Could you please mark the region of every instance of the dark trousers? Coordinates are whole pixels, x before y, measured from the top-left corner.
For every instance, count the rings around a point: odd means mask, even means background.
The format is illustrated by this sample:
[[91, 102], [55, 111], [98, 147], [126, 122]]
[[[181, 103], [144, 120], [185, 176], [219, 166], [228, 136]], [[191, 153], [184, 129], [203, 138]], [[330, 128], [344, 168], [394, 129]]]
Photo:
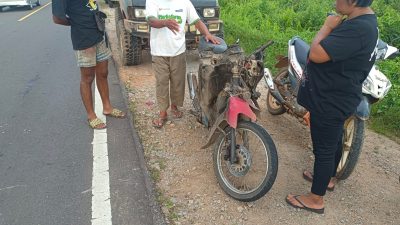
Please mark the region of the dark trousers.
[[334, 177], [342, 155], [342, 138], [344, 122], [345, 120], [343, 119], [331, 117], [324, 115], [320, 115], [311, 113], [310, 117], [311, 136], [313, 144], [313, 152], [315, 157], [314, 168], [314, 176], [311, 191], [312, 193], [320, 196], [324, 196], [331, 177]]

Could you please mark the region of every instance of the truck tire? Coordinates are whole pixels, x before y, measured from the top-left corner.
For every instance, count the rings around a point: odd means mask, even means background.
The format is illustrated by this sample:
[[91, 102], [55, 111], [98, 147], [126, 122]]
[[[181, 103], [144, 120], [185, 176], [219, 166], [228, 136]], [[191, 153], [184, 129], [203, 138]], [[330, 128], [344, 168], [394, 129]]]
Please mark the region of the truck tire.
[[122, 17], [122, 14], [120, 8], [118, 7], [116, 8], [115, 9], [115, 19], [117, 24], [118, 22], [119, 21], [123, 19]]
[[116, 33], [118, 41], [120, 38], [120, 31], [119, 26], [120, 20], [123, 25], [123, 20], [121, 11], [119, 7], [118, 7], [116, 8], [115, 9], [115, 17], [114, 17], [115, 19]]
[[133, 36], [128, 32], [126, 30], [123, 24], [123, 20], [119, 20], [121, 21], [118, 21], [117, 32], [118, 37], [119, 35], [119, 39], [121, 54], [121, 60], [123, 65], [128, 66], [133, 65], [137, 65], [141, 63], [141, 53], [140, 38], [138, 41], [138, 38]]
[[141, 41], [142, 41], [140, 37], [131, 36], [131, 44], [133, 52], [133, 58], [132, 65], [137, 65], [141, 64], [142, 56], [142, 46]]

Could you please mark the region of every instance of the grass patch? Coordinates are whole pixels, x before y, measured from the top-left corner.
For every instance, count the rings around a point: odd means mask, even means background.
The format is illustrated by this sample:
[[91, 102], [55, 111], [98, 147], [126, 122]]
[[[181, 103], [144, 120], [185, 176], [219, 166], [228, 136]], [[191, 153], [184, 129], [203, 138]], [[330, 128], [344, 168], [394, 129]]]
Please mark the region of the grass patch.
[[157, 188], [156, 192], [157, 194], [157, 200], [164, 208], [163, 212], [165, 213], [169, 224], [174, 225], [177, 220], [179, 219], [179, 215], [176, 213], [176, 209], [175, 205], [171, 199], [164, 195], [161, 189]]
[[154, 180], [152, 181], [159, 182], [160, 180], [161, 174], [160, 170], [159, 170], [155, 168], [150, 168], [149, 170], [151, 178]]

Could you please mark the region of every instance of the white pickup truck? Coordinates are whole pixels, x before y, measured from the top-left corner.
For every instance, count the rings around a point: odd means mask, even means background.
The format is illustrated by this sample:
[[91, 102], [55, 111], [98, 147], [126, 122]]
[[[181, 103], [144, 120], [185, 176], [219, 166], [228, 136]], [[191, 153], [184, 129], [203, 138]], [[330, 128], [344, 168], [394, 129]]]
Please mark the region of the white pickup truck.
[[40, 0], [0, 0], [0, 12], [6, 7], [18, 7], [22, 6], [27, 8], [31, 10], [32, 9], [36, 6], [40, 6]]

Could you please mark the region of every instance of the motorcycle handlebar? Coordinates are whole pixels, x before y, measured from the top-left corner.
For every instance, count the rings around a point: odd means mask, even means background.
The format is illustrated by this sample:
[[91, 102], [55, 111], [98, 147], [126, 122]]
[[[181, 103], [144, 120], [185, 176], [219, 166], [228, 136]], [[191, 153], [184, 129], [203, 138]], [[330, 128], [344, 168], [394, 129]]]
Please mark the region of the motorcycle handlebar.
[[260, 53], [264, 52], [265, 49], [274, 43], [275, 42], [271, 40], [269, 41], [264, 45], [263, 45], [253, 52], [251, 55], [256, 55]]

